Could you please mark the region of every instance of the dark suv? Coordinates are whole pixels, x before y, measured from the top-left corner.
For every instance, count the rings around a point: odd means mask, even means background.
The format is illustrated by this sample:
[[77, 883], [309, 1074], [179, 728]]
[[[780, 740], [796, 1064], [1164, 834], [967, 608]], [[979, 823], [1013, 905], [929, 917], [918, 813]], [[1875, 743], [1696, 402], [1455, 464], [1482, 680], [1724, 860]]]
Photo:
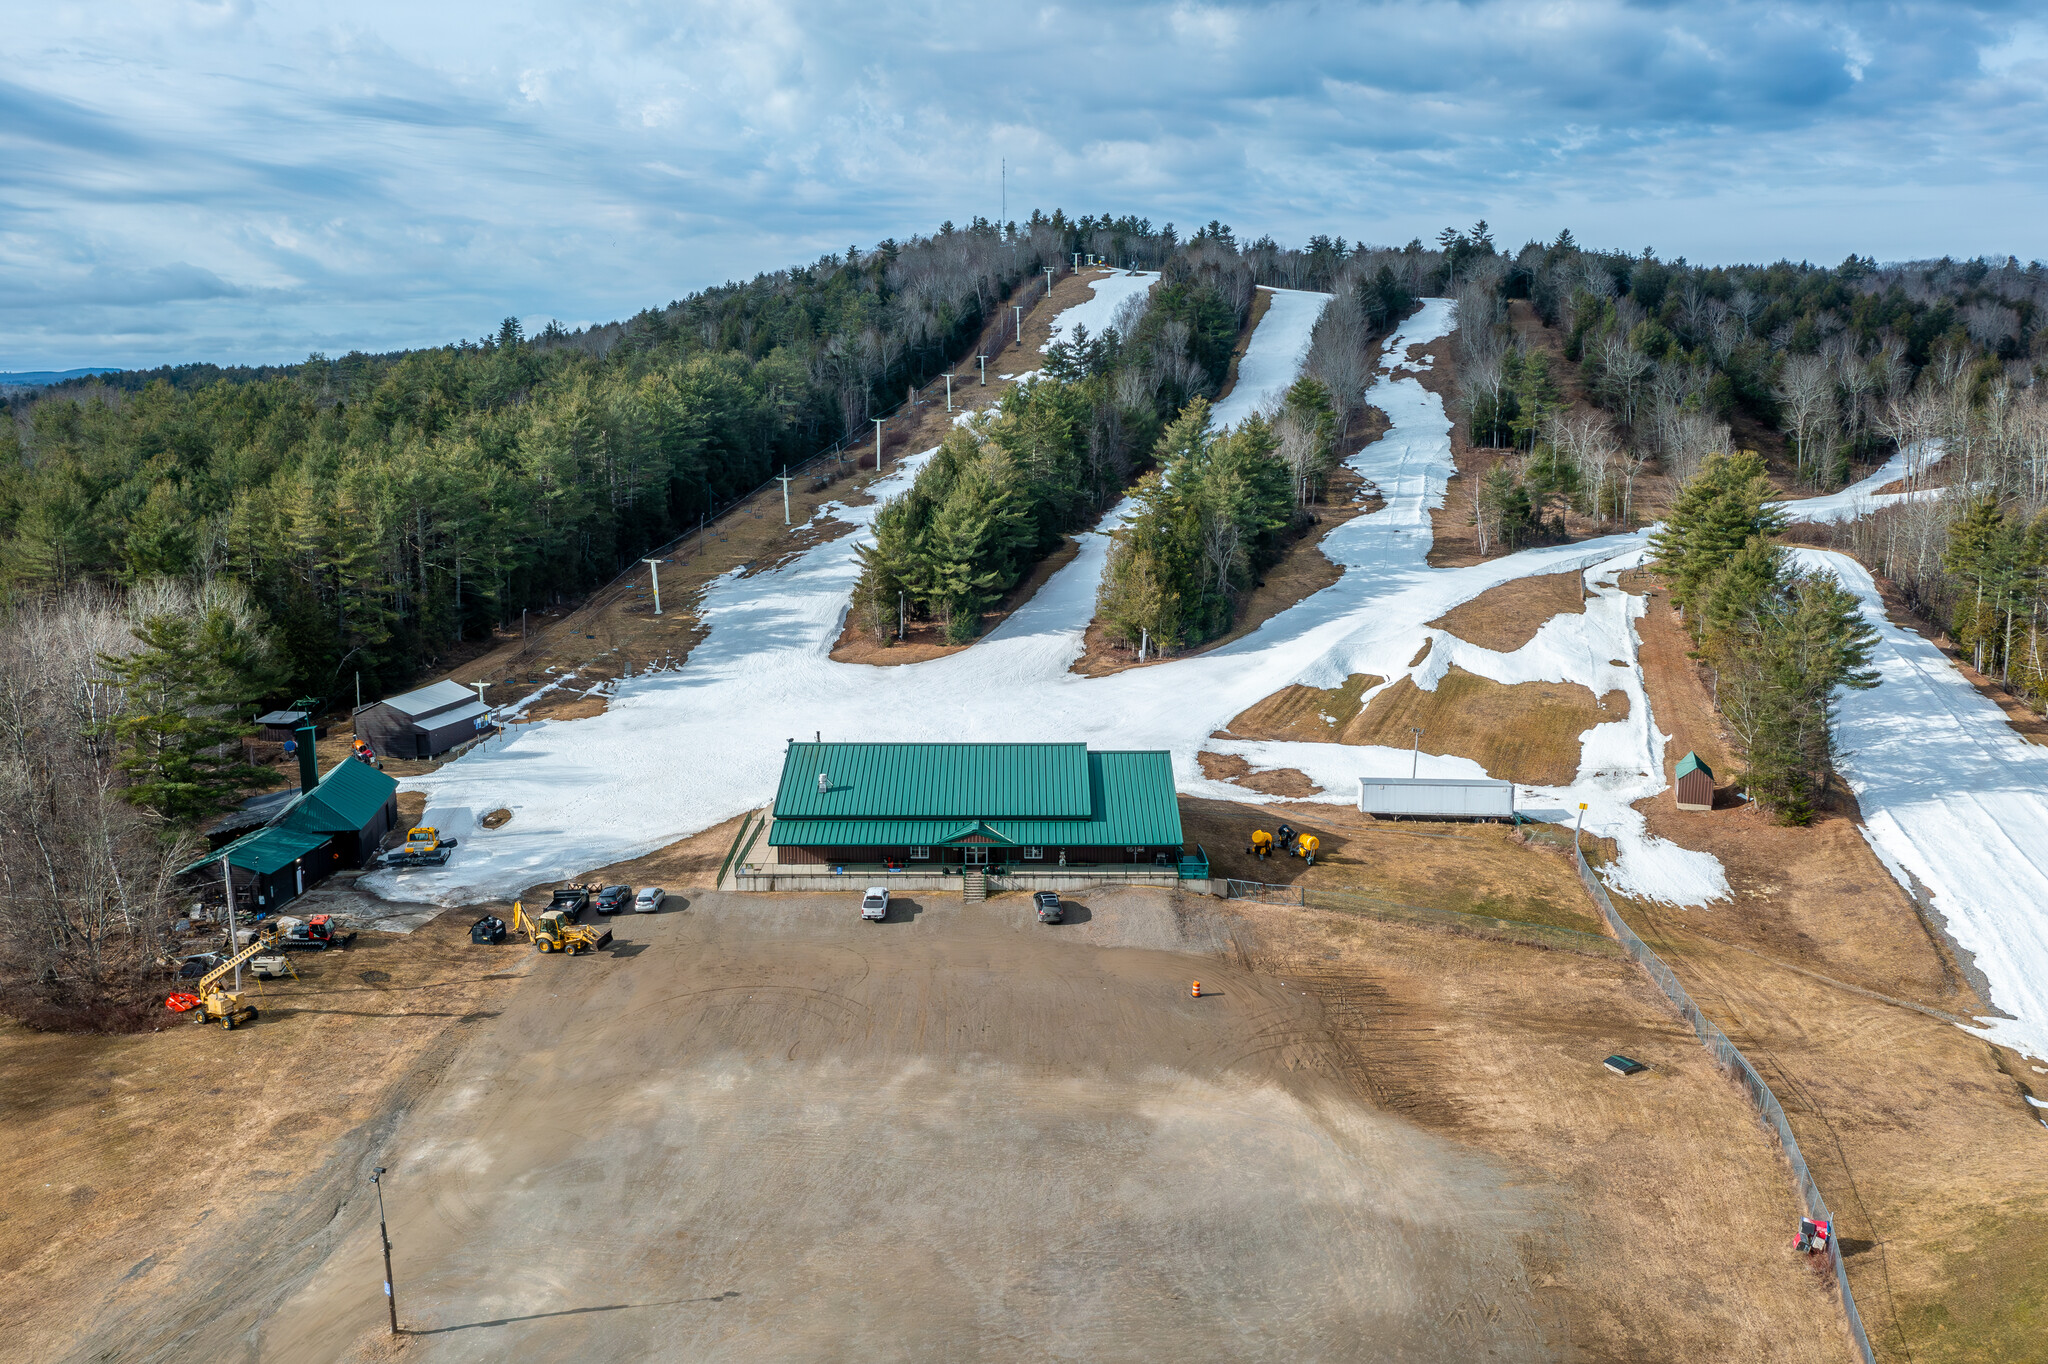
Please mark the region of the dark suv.
[[595, 897], [594, 908], [599, 914], [606, 915], [614, 914], [630, 908], [633, 892], [630, 886], [614, 885], [601, 888]]
[[1034, 904], [1041, 923], [1056, 924], [1063, 922], [1063, 913], [1060, 898], [1056, 892], [1042, 890], [1034, 893]]

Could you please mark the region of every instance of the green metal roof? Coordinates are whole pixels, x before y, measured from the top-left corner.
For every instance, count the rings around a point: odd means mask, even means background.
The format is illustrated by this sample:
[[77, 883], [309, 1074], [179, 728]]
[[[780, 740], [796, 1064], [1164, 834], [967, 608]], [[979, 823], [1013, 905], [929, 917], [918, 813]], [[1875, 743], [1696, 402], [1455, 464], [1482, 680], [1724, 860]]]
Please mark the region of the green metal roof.
[[233, 865], [263, 875], [272, 874], [289, 866], [301, 857], [323, 846], [328, 840], [324, 834], [281, 827], [270, 827], [253, 832], [213, 852], [183, 868], [181, 874], [216, 864], [224, 857]]
[[[777, 819], [889, 819], [1088, 818], [1092, 807], [1088, 754], [1084, 744], [803, 743], [790, 745], [774, 808]], [[827, 790], [819, 790], [819, 774], [827, 776]]]
[[320, 833], [355, 833], [370, 824], [396, 791], [398, 780], [360, 761], [350, 758], [341, 761], [318, 781], [313, 791], [302, 795], [277, 822], [279, 826]]
[[[1174, 782], [1171, 755], [1164, 751], [1087, 752], [1082, 745], [1070, 746], [1082, 751], [1089, 805], [1081, 817], [1011, 817], [967, 811], [964, 816], [917, 818], [822, 818], [785, 816], [780, 798], [768, 841], [773, 846], [940, 846], [963, 842], [981, 830], [1010, 845], [1049, 846], [1180, 846], [1184, 841]], [[960, 745], [964, 748], [1063, 748], [1068, 745]], [[796, 754], [785, 767], [784, 792], [789, 789]], [[945, 745], [874, 745], [878, 748], [903, 747], [939, 748]], [[815, 775], [808, 776], [815, 794]]]
[[1713, 775], [1712, 770], [1694, 752], [1688, 751], [1678, 763], [1675, 770], [1674, 779], [1683, 777], [1696, 770], [1703, 772], [1711, 779]]

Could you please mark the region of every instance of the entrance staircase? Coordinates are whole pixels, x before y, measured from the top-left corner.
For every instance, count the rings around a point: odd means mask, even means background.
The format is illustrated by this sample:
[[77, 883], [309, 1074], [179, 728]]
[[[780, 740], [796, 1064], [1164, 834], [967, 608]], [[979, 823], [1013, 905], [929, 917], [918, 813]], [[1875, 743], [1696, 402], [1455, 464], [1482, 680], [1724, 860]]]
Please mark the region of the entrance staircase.
[[964, 871], [961, 879], [964, 902], [969, 903], [983, 902], [987, 899], [988, 889], [986, 872], [976, 869], [969, 869]]

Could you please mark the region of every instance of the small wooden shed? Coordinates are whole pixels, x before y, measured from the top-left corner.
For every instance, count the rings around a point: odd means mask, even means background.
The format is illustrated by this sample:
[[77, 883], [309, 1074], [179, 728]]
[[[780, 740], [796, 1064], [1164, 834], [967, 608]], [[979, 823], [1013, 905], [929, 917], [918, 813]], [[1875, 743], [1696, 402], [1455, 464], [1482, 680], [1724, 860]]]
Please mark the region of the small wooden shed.
[[256, 717], [254, 724], [262, 729], [261, 738], [267, 741], [278, 742], [296, 737], [295, 732], [308, 718], [308, 712], [297, 710], [277, 710]]
[[1675, 791], [1677, 809], [1685, 811], [1708, 811], [1712, 809], [1714, 788], [1714, 777], [1710, 768], [1693, 752], [1688, 751], [1678, 763], [1675, 770]]

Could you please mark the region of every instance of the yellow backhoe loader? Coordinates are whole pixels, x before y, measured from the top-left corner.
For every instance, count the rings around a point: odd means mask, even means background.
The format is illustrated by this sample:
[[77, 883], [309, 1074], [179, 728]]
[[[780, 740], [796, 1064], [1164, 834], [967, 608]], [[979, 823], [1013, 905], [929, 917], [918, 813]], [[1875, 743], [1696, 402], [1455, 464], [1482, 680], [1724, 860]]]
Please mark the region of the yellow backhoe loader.
[[179, 1012], [199, 1009], [201, 1022], [219, 1022], [227, 1031], [258, 1018], [257, 1006], [245, 1002], [242, 993], [225, 987], [220, 983], [233, 973], [237, 967], [262, 953], [274, 950], [277, 934], [266, 925], [257, 938], [200, 979], [194, 993], [173, 993], [165, 1000], [167, 1007]]
[[565, 952], [573, 955], [585, 953], [609, 945], [613, 936], [609, 928], [597, 929], [574, 924], [564, 910], [551, 908], [534, 917], [527, 917], [520, 902], [514, 901], [511, 930], [526, 937], [539, 952]]

